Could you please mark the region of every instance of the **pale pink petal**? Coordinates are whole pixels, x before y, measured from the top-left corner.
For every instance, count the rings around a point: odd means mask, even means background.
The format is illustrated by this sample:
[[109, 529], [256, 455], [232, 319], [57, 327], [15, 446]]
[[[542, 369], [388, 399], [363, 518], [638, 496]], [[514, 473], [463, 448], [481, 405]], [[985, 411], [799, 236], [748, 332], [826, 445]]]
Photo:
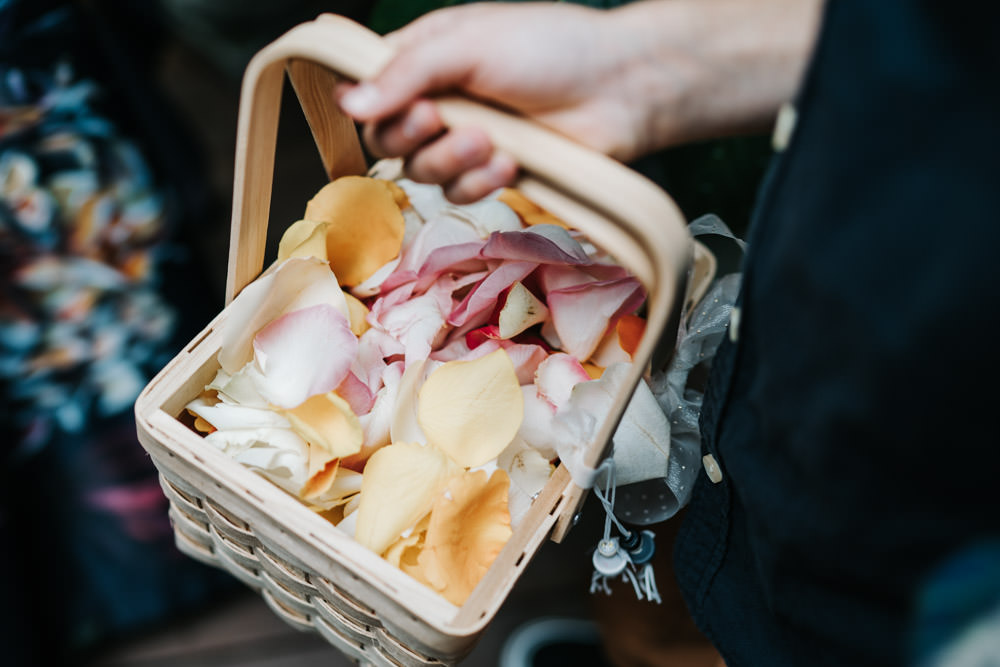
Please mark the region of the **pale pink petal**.
[[476, 326], [485, 322], [496, 307], [497, 299], [501, 292], [511, 286], [514, 282], [522, 280], [536, 268], [537, 264], [530, 262], [505, 262], [480, 282], [451, 313], [448, 318], [448, 323], [458, 327], [471, 325]]
[[538, 264], [551, 264], [568, 265], [587, 264], [591, 262], [583, 247], [564, 229], [554, 225], [536, 225], [522, 231], [498, 232], [492, 233], [482, 251], [483, 257], [502, 259], [513, 261], [529, 261]]
[[563, 350], [575, 356], [581, 361], [587, 361], [616, 318], [639, 307], [645, 298], [645, 292], [635, 278], [625, 278], [619, 280], [595, 282], [554, 290], [546, 295], [554, 326]]
[[524, 410], [523, 419], [517, 435], [533, 447], [537, 449], [549, 460], [554, 459], [556, 455], [553, 434], [556, 411], [554, 406], [547, 400], [539, 394], [535, 385], [521, 385], [522, 394], [524, 399]]
[[[482, 241], [470, 225], [450, 218], [440, 218], [431, 221], [421, 227], [414, 236], [411, 242], [404, 246], [399, 264], [383, 284], [383, 290], [391, 290], [401, 285], [415, 280], [431, 254], [439, 249], [468, 244], [473, 256], [478, 254], [477, 248], [481, 247]], [[436, 261], [443, 261], [443, 255]], [[458, 253], [464, 257], [466, 253]]]
[[479, 241], [438, 248], [430, 253], [418, 272], [417, 277], [417, 287], [418, 291], [425, 289], [439, 277], [446, 272], [469, 273], [480, 271], [485, 268], [486, 264], [480, 253], [483, 245], [483, 241]]
[[577, 358], [565, 353], [553, 353], [540, 363], [536, 371], [535, 382], [539, 396], [547, 400], [552, 406], [558, 410], [568, 401], [573, 388], [577, 383], [591, 381], [590, 377]]
[[320, 304], [286, 314], [266, 326], [258, 333], [253, 342], [255, 360], [262, 374], [262, 385], [258, 387], [260, 394], [272, 404], [285, 408], [294, 408], [313, 395], [329, 392], [337, 387], [345, 378], [358, 349], [358, 340], [351, 331], [346, 316], [331, 305]]
[[267, 324], [287, 312], [319, 304], [328, 304], [346, 315], [348, 311], [345, 298], [337, 280], [327, 263], [315, 258], [291, 258], [282, 263], [271, 273], [256, 280], [245, 287], [227, 309], [227, 316], [222, 326], [222, 343], [218, 358], [223, 369], [230, 373], [237, 373], [252, 357], [252, 341], [255, 334]]
[[378, 392], [383, 382], [382, 378], [387, 365], [386, 359], [400, 357], [405, 353], [401, 343], [380, 329], [370, 327], [359, 339], [358, 352], [351, 366], [351, 372], [364, 382], [373, 394]]
[[345, 378], [337, 388], [335, 392], [346, 401], [355, 415], [360, 416], [368, 413], [372, 408], [375, 400], [375, 396], [366, 383], [361, 380], [352, 372], [348, 372]]

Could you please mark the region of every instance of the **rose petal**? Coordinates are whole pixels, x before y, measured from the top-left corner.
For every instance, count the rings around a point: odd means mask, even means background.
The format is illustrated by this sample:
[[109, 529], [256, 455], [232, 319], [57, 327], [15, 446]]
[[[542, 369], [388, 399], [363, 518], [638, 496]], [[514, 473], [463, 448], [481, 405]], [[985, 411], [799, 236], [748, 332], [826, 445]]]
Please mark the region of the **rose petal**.
[[448, 493], [440, 496], [432, 509], [424, 547], [417, 558], [427, 582], [447, 599], [457, 605], [463, 604], [496, 558], [512, 534], [508, 504], [509, 478], [504, 471], [498, 470], [489, 478], [483, 471], [468, 472], [451, 480], [448, 485]]
[[307, 203], [304, 219], [326, 223], [326, 249], [330, 266], [342, 285], [349, 286], [360, 284], [386, 263], [398, 255], [402, 246], [405, 229], [405, 222], [392, 190], [383, 180], [360, 176], [343, 176], [327, 184]]
[[506, 204], [514, 210], [526, 225], [549, 224], [569, 229], [567, 224], [530, 200], [518, 190], [511, 188], [505, 188], [498, 194], [497, 199]]
[[395, 410], [397, 397], [404, 366], [403, 362], [399, 361], [388, 365], [383, 374], [383, 385], [375, 396], [371, 411], [358, 417], [363, 431], [363, 442], [361, 450], [357, 454], [344, 458], [341, 463], [343, 467], [358, 471], [363, 470], [365, 464], [373, 452], [390, 443], [390, 428]]
[[291, 257], [314, 257], [323, 261], [328, 261], [326, 243], [327, 224], [319, 221], [302, 219], [295, 222], [286, 229], [280, 240], [277, 255], [277, 261], [282, 262]]
[[210, 404], [203, 399], [197, 399], [187, 404], [186, 409], [200, 417], [219, 430], [270, 428], [291, 428], [288, 420], [270, 409], [244, 406], [224, 403]]
[[367, 463], [363, 477], [355, 538], [359, 543], [378, 554], [382, 554], [400, 535], [404, 530], [411, 527], [428, 512], [456, 469], [445, 453], [434, 447], [411, 443], [397, 442], [376, 451]]
[[585, 382], [591, 379], [576, 357], [565, 353], [555, 353], [548, 356], [537, 368], [535, 382], [539, 396], [545, 399], [553, 406], [558, 409], [565, 405], [569, 399], [574, 386], [581, 382]]
[[498, 321], [499, 336], [508, 339], [545, 320], [549, 317], [549, 309], [519, 281], [513, 283], [507, 293], [503, 306], [500, 311]]
[[319, 304], [328, 304], [347, 316], [347, 307], [344, 295], [327, 263], [314, 258], [291, 258], [276, 267], [274, 272], [258, 279], [246, 286], [228, 307], [226, 318], [222, 326], [222, 341], [218, 359], [223, 369], [229, 373], [237, 373], [252, 357], [252, 340], [259, 330], [267, 324], [287, 312]]
[[510, 479], [509, 503], [512, 528], [516, 528], [529, 509], [534, 498], [546, 485], [554, 469], [550, 461], [536, 449], [528, 445], [521, 438], [517, 438], [499, 455], [497, 463], [500, 468], [506, 471]]
[[375, 400], [375, 396], [367, 385], [352, 372], [348, 372], [345, 378], [335, 390], [340, 397], [346, 400], [354, 414], [360, 416], [368, 413], [373, 407]]
[[457, 327], [466, 326], [474, 327], [484, 323], [495, 307], [499, 294], [515, 282], [523, 279], [535, 269], [537, 265], [530, 262], [505, 262], [485, 277], [480, 283], [476, 285], [456, 308], [452, 311], [447, 320], [449, 324]]
[[253, 342], [256, 363], [263, 376], [258, 388], [261, 395], [274, 405], [285, 408], [293, 408], [312, 396], [328, 392], [336, 388], [345, 379], [358, 348], [358, 340], [351, 331], [343, 313], [328, 305], [321, 304], [289, 313], [270, 323], [258, 333]]
[[204, 440], [238, 462], [258, 472], [288, 492], [297, 495], [307, 478], [308, 444], [290, 429], [274, 428], [247, 428], [243, 429], [220, 430], [206, 436]]
[[537, 388], [533, 385], [523, 385], [521, 389], [524, 403], [524, 415], [522, 423], [518, 431], [517, 437], [540, 452], [548, 461], [557, 457], [553, 435], [555, 424], [556, 408], [546, 399], [539, 394]]
[[515, 261], [526, 261], [539, 264], [576, 265], [590, 263], [590, 259], [582, 246], [563, 228], [552, 225], [537, 225], [525, 230], [508, 232], [495, 232], [490, 236], [482, 250], [482, 257]]
[[553, 290], [546, 295], [553, 323], [563, 349], [583, 361], [587, 360], [616, 318], [639, 307], [646, 296], [639, 282], [632, 277], [619, 280], [596, 282]]
[[446, 362], [432, 372], [420, 388], [417, 413], [420, 426], [430, 442], [444, 451], [462, 467], [475, 467], [495, 458], [511, 441], [519, 428], [523, 414], [523, 399], [514, 367], [508, 355], [501, 349], [474, 361], [458, 361]]
[[419, 422], [417, 409], [417, 399], [419, 390], [432, 371], [438, 368], [441, 364], [432, 360], [423, 360], [406, 365], [398, 386], [394, 410], [390, 426], [390, 437], [392, 442], [427, 442], [427, 438]]
[[312, 445], [320, 447], [336, 458], [352, 455], [360, 451], [363, 440], [363, 432], [357, 417], [345, 400], [333, 392], [313, 396], [294, 408], [285, 410], [284, 414], [295, 432]]

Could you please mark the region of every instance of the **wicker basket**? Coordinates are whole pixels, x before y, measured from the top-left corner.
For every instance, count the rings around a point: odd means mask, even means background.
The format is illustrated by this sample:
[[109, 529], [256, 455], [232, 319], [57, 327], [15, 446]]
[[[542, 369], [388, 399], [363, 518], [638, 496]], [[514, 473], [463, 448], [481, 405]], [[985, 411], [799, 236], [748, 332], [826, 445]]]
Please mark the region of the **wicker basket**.
[[[358, 544], [276, 486], [208, 445], [179, 419], [187, 402], [199, 394], [216, 373], [223, 311], [149, 383], [136, 403], [137, 433], [161, 475], [179, 548], [191, 557], [222, 568], [259, 592], [276, 614], [296, 628], [318, 632], [341, 651], [361, 663], [380, 665], [451, 665], [467, 655], [545, 539], [562, 539], [582, 501], [584, 491], [573, 484], [563, 466], [558, 468], [477, 588], [461, 607], [452, 604]], [[447, 125], [475, 124], [487, 130], [496, 146], [517, 158], [525, 174], [517, 185], [526, 195], [582, 231], [632, 271], [648, 290], [647, 333], [638, 349], [633, 376], [588, 451], [591, 466], [602, 459], [631, 392], [644, 370], [670, 356], [694, 247], [678, 209], [659, 188], [623, 166], [514, 116], [460, 98], [439, 99], [438, 108]], [[302, 105], [329, 178], [368, 170], [354, 124], [333, 105], [331, 87], [339, 79], [359, 80], [373, 75], [392, 54], [377, 35], [346, 19], [325, 14], [286, 33], [255, 56], [245, 73], [240, 107], [227, 302], [262, 272], [281, 92], [286, 72]]]

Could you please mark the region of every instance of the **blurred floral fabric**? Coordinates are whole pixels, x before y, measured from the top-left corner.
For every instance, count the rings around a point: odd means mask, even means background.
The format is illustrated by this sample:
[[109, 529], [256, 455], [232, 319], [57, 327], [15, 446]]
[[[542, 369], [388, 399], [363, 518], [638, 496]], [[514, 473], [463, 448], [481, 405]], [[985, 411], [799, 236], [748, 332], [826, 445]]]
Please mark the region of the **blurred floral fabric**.
[[[124, 74], [133, 96], [156, 109], [155, 91], [134, 85], [143, 77], [128, 76], [129, 59], [100, 59], [101, 48], [83, 35], [114, 35], [98, 15], [70, 2], [0, 0], [0, 400], [3, 404], [0, 483], [0, 568], [10, 576], [0, 577], [1, 636], [10, 664], [66, 663], [109, 640], [152, 627], [209, 600], [233, 585], [230, 578], [177, 553], [156, 471], [136, 439], [132, 405], [142, 388], [198, 327], [207, 323], [212, 304], [197, 278], [200, 271], [179, 236], [184, 224], [198, 224], [197, 214], [178, 193], [185, 187], [161, 167], [139, 139], [123, 129], [134, 114], [136, 102], [114, 98]], [[161, 117], [159, 144], [181, 150], [186, 138]]]
[[71, 64], [61, 63], [49, 71], [28, 71], [0, 65], [0, 246], [3, 254], [0, 305], [0, 379], [15, 428], [23, 436], [12, 443], [16, 455], [28, 455], [58, 434], [81, 433], [95, 416], [108, 417], [130, 410], [140, 390], [167, 358], [167, 346], [176, 323], [176, 309], [157, 293], [158, 264], [164, 248], [165, 210], [144, 157], [129, 139], [119, 135], [112, 123], [89, 108], [97, 83], [75, 79]]

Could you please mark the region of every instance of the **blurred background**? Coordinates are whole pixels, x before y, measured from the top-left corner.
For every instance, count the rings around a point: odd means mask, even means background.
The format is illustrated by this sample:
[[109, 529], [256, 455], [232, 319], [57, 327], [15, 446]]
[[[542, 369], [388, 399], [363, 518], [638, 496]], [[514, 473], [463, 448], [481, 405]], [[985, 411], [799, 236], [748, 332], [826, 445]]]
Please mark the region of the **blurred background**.
[[[346, 15], [384, 34], [447, 2], [396, 0], [146, 0], [0, 0], [0, 400], [3, 405], [0, 494], [0, 627], [4, 664], [205, 665], [339, 664], [336, 650], [285, 627], [242, 583], [177, 553], [155, 471], [136, 439], [131, 406], [144, 384], [222, 308], [240, 76], [251, 54], [289, 28], [326, 11]], [[689, 219], [715, 212], [741, 237], [770, 152], [766, 137], [750, 137], [671, 149], [631, 165], [665, 187]], [[599, 510], [591, 509], [566, 543], [544, 547], [469, 663], [495, 665], [498, 647], [517, 624], [540, 614], [586, 614], [590, 549], [599, 534]], [[286, 93], [279, 136], [271, 217], [273, 238], [300, 216], [306, 202], [324, 183], [323, 169], [293, 95]]]

